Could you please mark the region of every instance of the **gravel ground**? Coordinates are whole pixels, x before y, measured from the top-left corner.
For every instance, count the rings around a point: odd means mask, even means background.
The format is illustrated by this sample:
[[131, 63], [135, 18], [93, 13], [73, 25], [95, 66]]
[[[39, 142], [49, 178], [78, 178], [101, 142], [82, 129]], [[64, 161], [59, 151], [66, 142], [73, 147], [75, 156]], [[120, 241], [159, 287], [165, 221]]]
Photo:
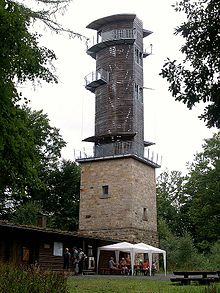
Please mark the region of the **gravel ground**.
[[159, 274], [159, 273], [152, 276], [131, 276], [113, 275], [82, 275], [74, 276], [72, 277], [81, 278], [113, 278], [117, 279], [118, 278], [126, 278], [143, 279], [154, 280], [167, 281], [171, 280], [169, 279], [174, 276], [173, 274], [169, 274], [165, 275], [166, 274]]

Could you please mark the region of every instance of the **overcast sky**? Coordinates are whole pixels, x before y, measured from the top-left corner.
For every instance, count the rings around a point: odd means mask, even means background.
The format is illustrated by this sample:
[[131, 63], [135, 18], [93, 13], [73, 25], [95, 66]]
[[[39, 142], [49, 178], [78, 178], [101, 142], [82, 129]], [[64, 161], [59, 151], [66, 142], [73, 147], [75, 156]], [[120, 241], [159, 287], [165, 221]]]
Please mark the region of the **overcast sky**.
[[[150, 148], [162, 157], [162, 166], [158, 173], [166, 169], [186, 172], [185, 166], [187, 161], [192, 161], [195, 153], [200, 150], [204, 139], [212, 136], [214, 129], [208, 130], [203, 122], [197, 118], [202, 109], [188, 110], [185, 105], [179, 102], [175, 102], [168, 90], [168, 83], [158, 75], [167, 56], [173, 59], [182, 58], [179, 51], [181, 44], [181, 39], [173, 35], [174, 29], [184, 17], [174, 11], [171, 5], [176, 1], [166, 0], [137, 0], [133, 1], [117, 0], [95, 0], [91, 1], [85, 0], [74, 0], [65, 15], [60, 19], [65, 26], [92, 39], [96, 32], [85, 28], [89, 23], [99, 18], [115, 14], [126, 13], [135, 13], [143, 22], [144, 28], [154, 32], [144, 39], [144, 47], [148, 48], [151, 43], [153, 47], [153, 54], [144, 59], [144, 86], [154, 90], [144, 90], [145, 124], [145, 140], [157, 143]], [[64, 158], [74, 160], [74, 150], [91, 149], [92, 144], [83, 142], [81, 140], [94, 134], [94, 109], [95, 95], [85, 89], [84, 84], [84, 77], [90, 72], [95, 70], [95, 60], [86, 54], [86, 46], [84, 42], [79, 40], [44, 32], [43, 43], [48, 47], [54, 50], [58, 59], [54, 64], [59, 81], [59, 85], [50, 85], [43, 83], [41, 87], [33, 89], [29, 86], [24, 90], [31, 100], [31, 107], [38, 110], [43, 109], [47, 113], [52, 125], [59, 128], [64, 140], [68, 143], [62, 154]]]

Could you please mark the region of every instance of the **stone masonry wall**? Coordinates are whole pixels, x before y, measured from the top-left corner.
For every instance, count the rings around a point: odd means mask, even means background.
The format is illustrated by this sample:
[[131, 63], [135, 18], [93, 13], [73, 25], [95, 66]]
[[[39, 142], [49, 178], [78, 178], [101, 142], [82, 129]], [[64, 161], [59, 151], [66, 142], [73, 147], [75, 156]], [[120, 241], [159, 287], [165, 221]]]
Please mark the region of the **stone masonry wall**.
[[[90, 236], [134, 242], [144, 241], [156, 245], [157, 243], [157, 226], [156, 203], [155, 169], [131, 157], [125, 158], [104, 160], [85, 162], [81, 163], [81, 181], [80, 204], [79, 231]], [[103, 195], [103, 186], [108, 186], [108, 195]]]

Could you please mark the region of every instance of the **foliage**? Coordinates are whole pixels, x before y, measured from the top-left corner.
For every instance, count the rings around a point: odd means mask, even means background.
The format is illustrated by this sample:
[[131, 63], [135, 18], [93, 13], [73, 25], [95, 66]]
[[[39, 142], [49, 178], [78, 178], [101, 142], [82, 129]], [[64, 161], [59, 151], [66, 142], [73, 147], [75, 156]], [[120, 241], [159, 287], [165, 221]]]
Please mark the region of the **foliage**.
[[[67, 9], [69, 4], [73, 0], [30, 0], [27, 2], [26, 0], [26, 6], [27, 4], [29, 8], [32, 1], [33, 4], [37, 3], [38, 5], [34, 5], [34, 8], [31, 9], [31, 16], [34, 21], [39, 21], [43, 23], [45, 27], [49, 28], [49, 30], [56, 33], [57, 34], [67, 34], [69, 38], [74, 38], [76, 37], [86, 42], [86, 44], [89, 39], [87, 37], [77, 32], [76, 32], [69, 28], [64, 27], [63, 24], [57, 21], [57, 13], [59, 12], [63, 15]], [[37, 7], [38, 9], [35, 8]]]
[[27, 224], [36, 225], [39, 213], [44, 213], [48, 216], [47, 226], [53, 228], [72, 231], [78, 229], [79, 213], [79, 205], [80, 183], [80, 167], [74, 162], [63, 160], [52, 169], [48, 169], [44, 174], [44, 179], [42, 175], [43, 184], [43, 188], [32, 188], [29, 192], [29, 196], [14, 202], [14, 206], [15, 212], [8, 213], [8, 220], [18, 224]]
[[41, 205], [39, 203], [30, 201], [18, 207], [12, 216], [12, 222], [18, 224], [33, 225], [37, 225], [38, 217], [38, 216], [42, 209]]
[[[70, 228], [77, 225], [78, 214], [79, 172], [75, 171], [76, 179], [72, 175], [70, 184], [66, 166], [65, 172], [62, 176], [58, 165], [62, 148], [66, 145], [57, 128], [51, 126], [47, 115], [40, 111], [33, 111], [27, 107], [29, 101], [22, 94], [18, 88], [26, 82], [30, 81], [34, 84], [42, 82], [57, 82], [52, 62], [57, 58], [52, 50], [39, 45], [40, 33], [35, 32], [35, 28], [39, 29], [39, 21], [55, 33], [66, 33], [71, 37], [76, 37], [88, 41], [85, 37], [63, 26], [57, 20], [57, 14], [65, 11], [70, 0], [32, 0], [24, 1], [0, 0], [0, 121], [0, 194], [1, 198], [0, 205], [0, 219], [11, 219], [12, 215], [16, 221], [24, 223], [24, 218], [33, 201], [41, 204], [44, 210], [48, 210], [52, 215], [53, 224]], [[34, 222], [34, 212], [27, 217], [27, 223]], [[54, 200], [50, 195], [46, 197], [50, 190], [55, 196]], [[65, 189], [59, 191], [59, 184]], [[62, 184], [58, 182], [64, 176]], [[69, 184], [67, 189], [65, 179]], [[53, 210], [52, 203], [56, 203]], [[64, 218], [60, 220], [63, 212]], [[66, 212], [70, 213], [69, 219]], [[57, 193], [61, 191], [61, 196]]]
[[45, 172], [52, 170], [57, 166], [58, 161], [61, 156], [61, 150], [66, 144], [63, 139], [59, 132], [59, 129], [50, 125], [50, 121], [47, 114], [44, 114], [42, 110], [38, 111], [34, 110], [32, 111], [29, 107], [22, 108], [27, 112], [28, 116], [28, 122], [27, 127], [32, 130], [34, 138], [34, 143], [36, 147], [37, 156], [39, 161], [41, 165], [41, 169]]
[[[39, 45], [40, 34], [32, 31], [34, 31], [33, 26], [34, 21], [41, 21], [56, 33], [67, 32], [72, 36], [83, 37], [79, 34], [64, 28], [57, 22], [56, 17], [57, 13], [61, 12], [71, 0], [52, 0], [20, 1], [2, 0], [0, 2], [0, 112], [0, 189], [1, 194], [6, 191], [10, 195], [12, 189], [24, 194], [26, 185], [34, 186], [42, 184], [38, 176], [39, 164], [39, 159], [46, 164], [46, 159], [50, 165], [53, 158], [54, 163], [62, 146], [60, 136], [57, 129], [48, 126], [46, 115], [39, 112], [32, 112], [26, 109], [25, 111], [20, 107], [22, 94], [18, 89], [20, 85], [29, 80], [34, 83], [42, 81], [51, 82], [58, 82], [54, 73], [52, 62], [56, 57], [53, 51], [49, 49]], [[47, 133], [49, 130], [53, 136], [52, 144], [49, 136]], [[36, 143], [39, 150], [38, 154], [40, 157], [36, 159]], [[33, 120], [35, 125], [35, 130], [31, 127]], [[44, 129], [37, 129], [37, 122], [39, 127], [44, 127]], [[38, 141], [33, 137], [38, 134]], [[44, 142], [44, 131], [47, 138]], [[24, 98], [25, 103], [28, 103], [28, 99]], [[53, 141], [56, 137], [58, 141]]]
[[212, 266], [216, 267], [217, 270], [220, 270], [220, 241], [218, 241], [214, 243], [211, 247], [210, 251], [210, 255], [209, 260], [212, 265]]
[[159, 238], [160, 246], [163, 249], [167, 252], [167, 265], [169, 271], [178, 270], [205, 270], [205, 269], [214, 271], [219, 270], [220, 266], [219, 257], [219, 250], [220, 246], [218, 241], [211, 247], [210, 252], [203, 253], [199, 252], [194, 243], [193, 239], [189, 233], [185, 233], [185, 234], [181, 236], [177, 236], [173, 234], [170, 230], [168, 224], [163, 220], [159, 220], [158, 227]]
[[206, 139], [201, 152], [196, 154], [192, 163], [188, 163], [188, 174], [183, 177], [180, 172], [174, 171], [170, 172], [166, 171], [160, 174], [157, 181], [157, 193], [158, 215], [159, 223], [162, 223], [162, 233], [160, 236], [163, 238], [164, 231], [169, 234], [164, 227], [168, 226], [170, 233], [175, 236], [184, 236], [185, 232], [191, 235], [194, 243], [201, 252], [209, 252], [211, 245], [219, 240], [220, 222], [220, 132], [214, 134], [212, 138]]
[[191, 268], [195, 265], [196, 261], [196, 256], [197, 252], [190, 235], [186, 233], [185, 234], [181, 236], [177, 236], [170, 231], [169, 226], [165, 221], [166, 220], [160, 220], [158, 225], [159, 235], [160, 247], [165, 250], [166, 250], [167, 254], [168, 264], [168, 268], [169, 270], [174, 269], [178, 269]]
[[19, 190], [24, 193], [25, 186], [28, 181], [30, 185], [35, 184], [39, 184], [39, 182], [35, 166], [37, 165], [37, 161], [34, 155], [35, 151], [34, 139], [33, 134], [31, 130], [27, 128], [27, 119], [28, 121], [27, 113], [18, 108], [11, 105], [10, 110], [4, 111], [5, 107], [0, 108], [0, 112], [4, 112], [2, 116], [0, 116], [0, 126], [1, 130], [0, 147], [0, 192], [1, 196], [10, 197], [11, 190]]
[[219, 83], [220, 65], [220, 37], [219, 33], [220, 27], [219, 17], [220, 5], [220, 1], [212, 0], [183, 0], [178, 2], [175, 7], [176, 11], [185, 13], [187, 20], [174, 30], [176, 35], [180, 35], [184, 38], [185, 43], [180, 50], [184, 55], [185, 59], [179, 65], [176, 60], [172, 61], [168, 58], [164, 65], [160, 75], [168, 81], [169, 85], [169, 89], [176, 101], [181, 101], [186, 104], [189, 109], [202, 102], [206, 105], [204, 113], [199, 117], [205, 121], [207, 126], [220, 128], [220, 87]]
[[209, 139], [205, 139], [205, 143], [203, 146], [203, 151], [196, 154], [193, 162], [189, 166], [189, 172], [186, 187], [186, 191], [189, 196], [188, 208], [188, 213], [191, 223], [191, 232], [198, 246], [203, 250], [209, 249], [209, 245], [219, 240], [220, 222], [220, 132], [218, 132]]
[[44, 210], [51, 214], [50, 226], [65, 230], [74, 230], [78, 227], [79, 209], [80, 183], [80, 167], [74, 162], [63, 160], [61, 163], [60, 167], [51, 172], [48, 177], [48, 187], [46, 197], [44, 195], [42, 198], [42, 202]]
[[[56, 228], [70, 230], [74, 230], [78, 227], [79, 205], [80, 177], [80, 168], [75, 162], [65, 161], [59, 162], [61, 154], [61, 150], [65, 144], [57, 128], [50, 126], [48, 117], [41, 111], [32, 111], [26, 107], [18, 110], [26, 119], [23, 121], [23, 141], [21, 136], [14, 137], [13, 142], [19, 146], [19, 153], [8, 140], [7, 148], [5, 148], [4, 159], [0, 160], [1, 171], [0, 182], [1, 193], [0, 210], [0, 217], [21, 224], [34, 224], [36, 221], [36, 215], [37, 209], [31, 208], [32, 204], [34, 205], [38, 203], [42, 206], [42, 210], [50, 215], [50, 226]], [[30, 157], [28, 161], [25, 156], [25, 161], [27, 165], [23, 165], [22, 157], [27, 155], [27, 150]], [[10, 168], [10, 160], [14, 167], [16, 163], [18, 168]], [[25, 132], [27, 137], [24, 137]]]
[[167, 258], [168, 264], [167, 262], [168, 268], [168, 270], [170, 270], [176, 267], [176, 252], [178, 241], [178, 237], [172, 233], [168, 225], [164, 219], [159, 219], [158, 222], [158, 229], [160, 248], [161, 248], [165, 250], [167, 254]]
[[67, 293], [68, 291], [67, 285], [67, 281], [66, 277], [62, 274], [55, 273], [51, 272], [44, 272], [34, 268], [32, 269], [18, 268], [10, 264], [0, 264], [0, 293], [21, 293], [19, 292], [26, 293], [32, 292], [45, 293], [49, 292], [54, 293]]
[[[29, 107], [17, 108], [15, 106], [16, 114], [13, 119], [21, 123], [14, 126], [14, 132], [8, 135], [8, 131], [12, 125], [11, 123], [5, 126], [5, 135], [7, 139], [4, 140], [5, 147], [0, 152], [0, 187], [2, 202], [1, 200], [0, 211], [1, 218], [5, 218], [6, 215], [17, 206], [21, 204], [29, 198], [36, 199], [32, 197], [32, 190], [41, 189], [45, 188], [45, 174], [56, 167], [57, 164], [61, 155], [61, 149], [65, 144], [57, 128], [50, 126], [48, 117], [41, 111], [31, 111]], [[19, 112], [21, 116], [17, 116]]]
[[187, 198], [185, 194], [184, 187], [185, 177], [178, 171], [172, 171], [170, 172], [167, 170], [161, 173], [157, 179], [157, 203], [158, 207], [157, 211], [159, 220], [164, 220], [169, 225], [169, 229], [176, 235], [182, 235], [186, 228], [187, 224], [187, 220], [184, 213], [184, 208]]
[[184, 235], [178, 239], [178, 243], [177, 243], [175, 260], [178, 265], [178, 267], [183, 269], [184, 267], [193, 269], [193, 268], [195, 264], [195, 257], [197, 252], [195, 248], [191, 237], [189, 234], [186, 234]]
[[36, 168], [37, 162], [34, 156], [35, 143], [32, 131], [27, 127], [28, 119], [28, 113], [19, 107], [17, 103], [22, 97], [16, 88], [17, 82], [21, 83], [27, 80], [33, 81], [37, 79], [41, 79], [48, 82], [57, 80], [47, 65], [55, 58], [54, 52], [38, 45], [38, 34], [31, 34], [28, 30], [30, 23], [30, 11], [22, 5], [17, 4], [12, 1], [1, 0], [0, 5], [0, 104], [0, 131], [1, 135], [0, 140], [0, 190], [1, 194], [5, 192], [10, 193], [11, 188], [21, 190], [24, 194], [24, 187], [29, 181], [29, 184], [39, 184]]
[[169, 268], [190, 269], [219, 269], [219, 252], [220, 210], [220, 132], [213, 134], [213, 137], [204, 140], [203, 150], [195, 155], [192, 163], [188, 163], [188, 174], [182, 178], [181, 173], [174, 171], [169, 173], [167, 170], [158, 177], [157, 197], [158, 209], [158, 228], [160, 247], [167, 251], [168, 263]]
[[32, 81], [41, 80], [48, 82], [57, 81], [50, 68], [50, 64], [55, 58], [53, 51], [38, 45], [38, 34], [29, 33], [31, 22], [30, 10], [22, 5], [18, 4], [13, 1], [1, 0], [0, 3], [0, 102], [0, 131], [1, 135], [0, 142], [0, 190], [1, 194], [10, 196], [11, 189], [16, 190], [24, 194], [26, 185], [36, 185], [40, 184], [37, 172], [38, 164], [36, 157], [36, 148], [34, 134], [29, 127], [29, 119], [28, 112], [23, 110], [18, 103], [21, 98], [21, 93], [18, 92], [17, 87], [18, 83], [22, 83], [28, 80]]
[[29, 32], [29, 28], [31, 24], [31, 11], [23, 5], [7, 0], [1, 0], [0, 8], [0, 20], [1, 18], [0, 27], [0, 67], [1, 69], [0, 74], [1, 86], [9, 87], [10, 86], [14, 87], [14, 91], [16, 91], [15, 86], [15, 81], [22, 82], [29, 80], [33, 81], [38, 78], [47, 82], [56, 81], [55, 77], [51, 72], [48, 66], [55, 57], [54, 52], [44, 47], [40, 47], [38, 42], [39, 34], [35, 33], [34, 34]]

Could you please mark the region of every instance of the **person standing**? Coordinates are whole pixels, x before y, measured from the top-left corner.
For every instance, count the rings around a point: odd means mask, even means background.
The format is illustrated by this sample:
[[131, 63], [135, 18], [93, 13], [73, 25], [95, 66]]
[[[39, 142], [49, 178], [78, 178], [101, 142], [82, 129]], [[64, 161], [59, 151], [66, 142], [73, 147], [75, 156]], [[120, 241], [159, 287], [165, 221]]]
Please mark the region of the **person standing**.
[[83, 248], [79, 248], [79, 263], [78, 261], [79, 269], [79, 274], [82, 274], [83, 270], [83, 264], [85, 257], [85, 255], [82, 249]]
[[79, 252], [77, 248], [78, 247], [73, 247], [72, 256], [72, 263], [73, 271], [75, 275], [78, 275], [79, 271]]
[[70, 262], [71, 259], [71, 255], [68, 248], [65, 248], [64, 257], [64, 264], [63, 268], [67, 270], [69, 270]]

